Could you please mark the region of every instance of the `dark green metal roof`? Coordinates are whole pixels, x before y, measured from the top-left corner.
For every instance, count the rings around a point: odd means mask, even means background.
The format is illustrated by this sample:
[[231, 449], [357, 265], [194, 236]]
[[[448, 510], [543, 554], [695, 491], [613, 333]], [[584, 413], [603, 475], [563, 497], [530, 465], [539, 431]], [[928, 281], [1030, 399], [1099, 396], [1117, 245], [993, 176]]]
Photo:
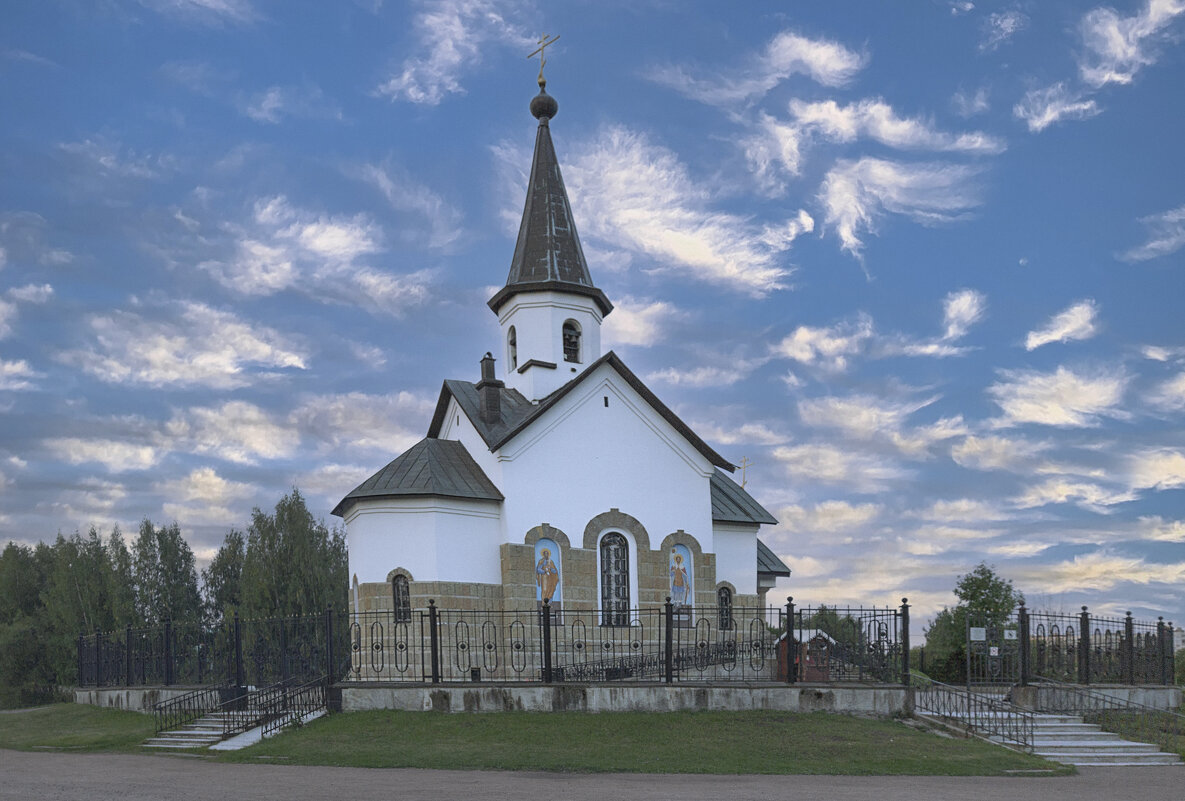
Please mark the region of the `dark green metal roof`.
[[455, 441], [426, 438], [410, 448], [347, 495], [334, 509], [332, 514], [342, 516], [355, 501], [366, 498], [421, 496], [438, 496], [480, 500], [502, 501], [504, 497], [476, 463], [461, 443]]
[[779, 522], [738, 484], [717, 468], [711, 478], [711, 492], [712, 518], [714, 522], [737, 523], [775, 524]]
[[757, 539], [757, 573], [785, 577], [791, 576], [791, 569], [781, 561], [774, 552], [770, 549], [759, 539]]
[[614, 308], [602, 291], [593, 285], [576, 229], [570, 205], [549, 131], [549, 116], [541, 116], [538, 129], [524, 209], [512, 262], [506, 283], [489, 301], [490, 308], [496, 312], [516, 293], [532, 291], [555, 291], [575, 293], [591, 297], [605, 316]]

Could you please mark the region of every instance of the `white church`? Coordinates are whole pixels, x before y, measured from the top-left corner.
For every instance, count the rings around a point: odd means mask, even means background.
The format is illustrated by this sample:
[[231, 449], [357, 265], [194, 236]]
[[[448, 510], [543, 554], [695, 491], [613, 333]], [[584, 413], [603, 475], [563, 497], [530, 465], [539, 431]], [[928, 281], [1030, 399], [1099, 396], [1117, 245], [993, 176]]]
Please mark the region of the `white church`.
[[632, 609], [660, 607], [669, 596], [676, 606], [764, 607], [766, 590], [791, 571], [757, 538], [761, 527], [778, 522], [729, 475], [736, 469], [665, 405], [612, 351], [601, 352], [601, 324], [614, 307], [603, 291], [594, 285], [581, 247], [550, 134], [550, 123], [559, 109], [540, 74], [540, 91], [529, 106], [539, 123], [522, 220], [506, 284], [487, 303], [500, 323], [501, 339], [480, 361], [480, 381], [445, 380], [427, 436], [346, 495], [332, 512], [346, 521], [353, 611], [393, 610], [401, 620], [433, 599], [439, 608], [465, 610], [526, 610], [548, 600], [555, 609], [599, 610], [600, 625], [626, 625]]

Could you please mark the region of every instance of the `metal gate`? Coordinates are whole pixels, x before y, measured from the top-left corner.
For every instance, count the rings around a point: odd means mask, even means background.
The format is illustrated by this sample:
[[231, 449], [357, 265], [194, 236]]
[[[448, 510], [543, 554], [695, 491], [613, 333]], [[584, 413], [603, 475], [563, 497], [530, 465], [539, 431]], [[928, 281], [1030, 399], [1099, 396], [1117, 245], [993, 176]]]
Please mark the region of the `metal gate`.
[[1006, 620], [977, 618], [968, 614], [966, 633], [967, 682], [969, 686], [998, 684], [1011, 685], [1019, 682], [1021, 671], [1020, 641], [1017, 621], [1013, 619]]

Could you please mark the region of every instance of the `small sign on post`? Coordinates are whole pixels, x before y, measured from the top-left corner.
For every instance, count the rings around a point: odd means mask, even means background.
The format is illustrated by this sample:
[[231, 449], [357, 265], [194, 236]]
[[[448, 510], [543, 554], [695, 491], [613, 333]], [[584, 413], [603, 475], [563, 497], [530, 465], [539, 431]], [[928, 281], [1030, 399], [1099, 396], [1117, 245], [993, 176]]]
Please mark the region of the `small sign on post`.
[[972, 642], [985, 642], [987, 638], [986, 629], [985, 627], [970, 627], [970, 638]]

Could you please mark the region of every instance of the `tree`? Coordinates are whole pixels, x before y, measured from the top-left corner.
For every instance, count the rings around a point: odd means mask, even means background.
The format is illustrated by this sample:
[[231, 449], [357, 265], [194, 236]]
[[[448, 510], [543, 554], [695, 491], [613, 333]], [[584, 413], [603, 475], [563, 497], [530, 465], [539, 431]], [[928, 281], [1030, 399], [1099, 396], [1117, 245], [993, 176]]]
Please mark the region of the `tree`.
[[211, 561], [208, 567], [201, 572], [206, 620], [211, 625], [218, 626], [236, 609], [242, 605], [242, 575], [245, 556], [245, 542], [243, 534], [233, 528], [227, 535], [222, 546]]
[[132, 550], [132, 571], [136, 614], [142, 625], [153, 626], [161, 624], [167, 619], [183, 624], [200, 622], [202, 607], [193, 552], [184, 539], [176, 522], [168, 526], [156, 527], [146, 518], [141, 525]]
[[291, 494], [284, 496], [277, 504], [272, 515], [255, 508], [248, 529], [241, 578], [242, 605], [245, 614], [250, 617], [295, 616], [321, 612], [331, 605], [339, 609], [346, 607], [348, 565], [344, 536], [338, 529], [330, 530], [323, 523], [313, 520], [299, 491], [294, 488]]
[[966, 633], [969, 619], [982, 626], [1002, 626], [1017, 607], [1024, 604], [1024, 595], [1014, 588], [1012, 582], [999, 577], [986, 563], [980, 563], [970, 572], [958, 578], [954, 592], [959, 601], [953, 608], [947, 607], [938, 613], [926, 631], [926, 661], [929, 675], [941, 681], [960, 681], [965, 679]]

